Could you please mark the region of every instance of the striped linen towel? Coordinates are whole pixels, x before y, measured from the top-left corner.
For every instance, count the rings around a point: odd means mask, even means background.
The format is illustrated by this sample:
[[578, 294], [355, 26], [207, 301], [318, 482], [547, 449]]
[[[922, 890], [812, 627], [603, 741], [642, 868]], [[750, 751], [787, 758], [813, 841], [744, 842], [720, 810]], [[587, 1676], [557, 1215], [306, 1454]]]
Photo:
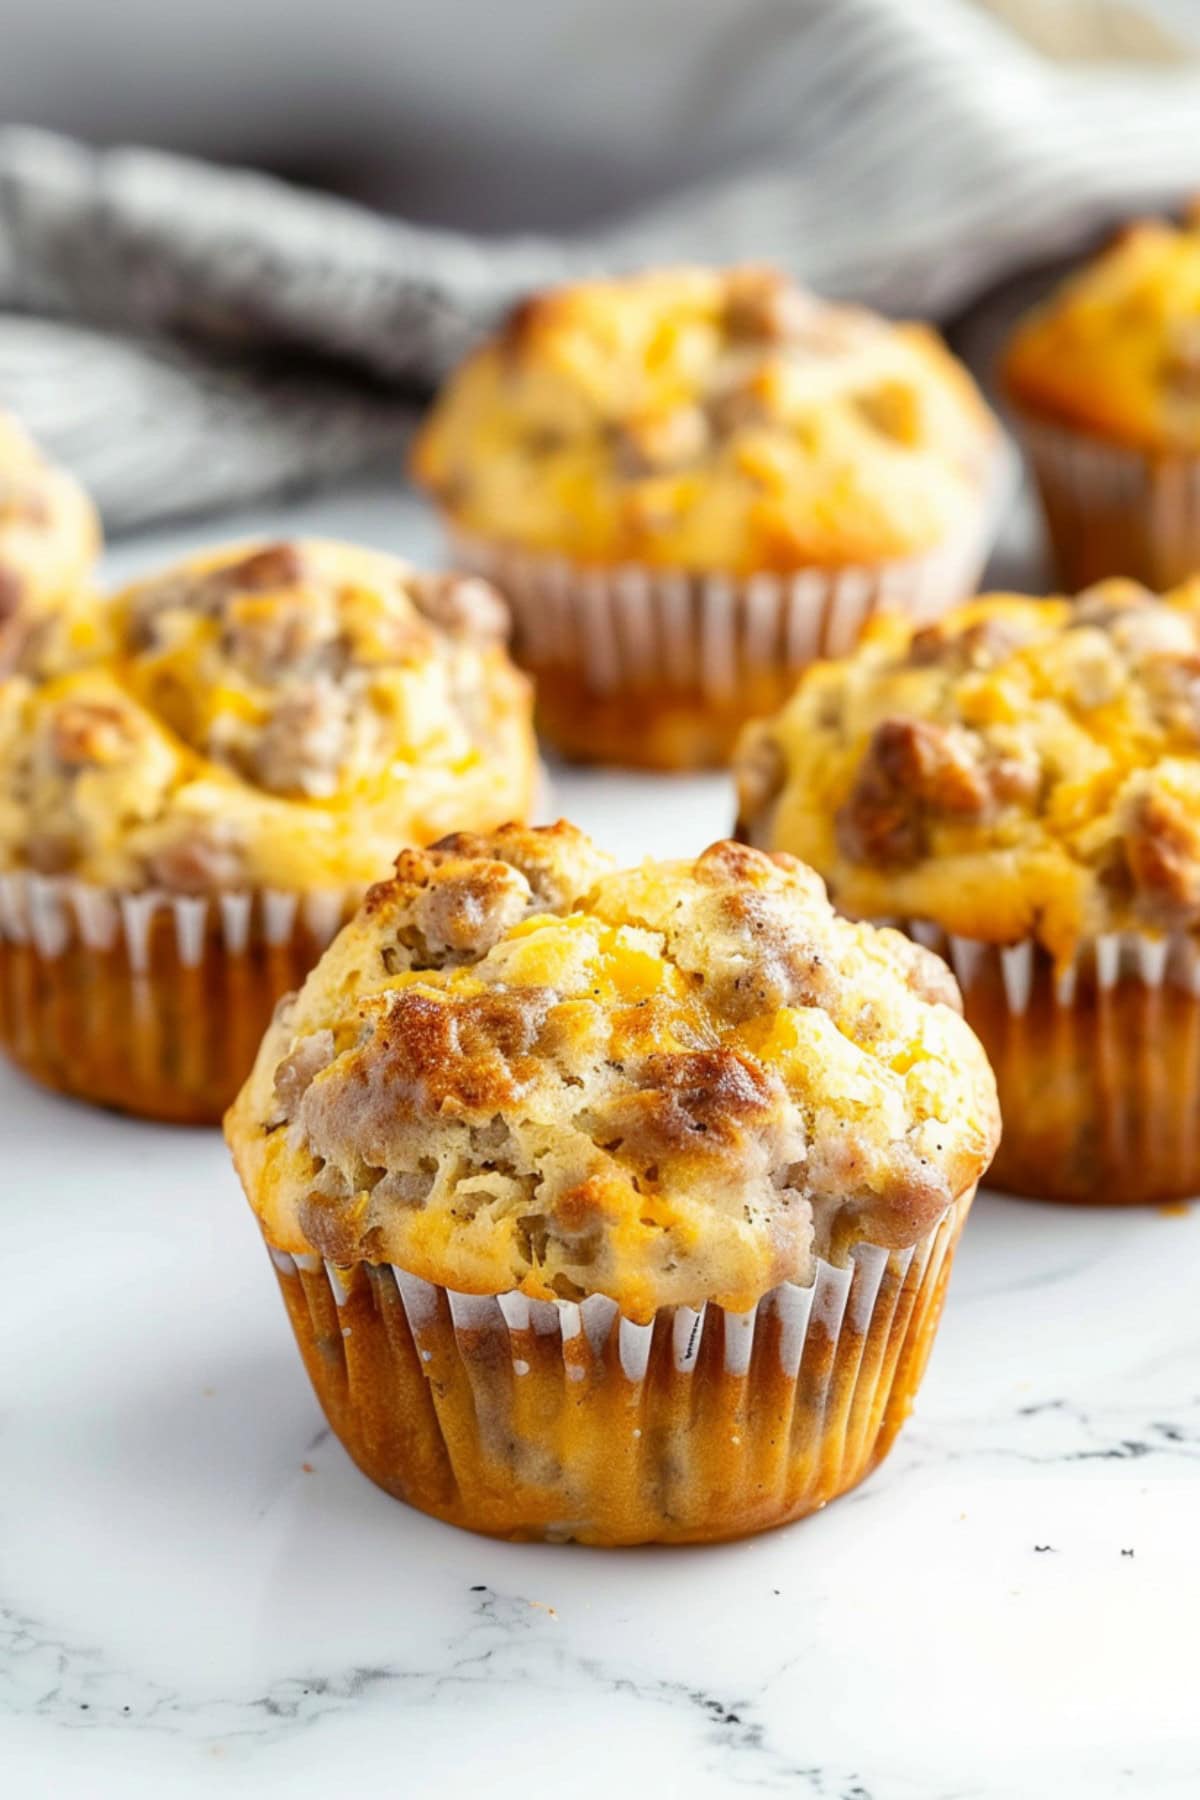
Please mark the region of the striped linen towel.
[[525, 290], [567, 276], [670, 260], [775, 259], [824, 292], [947, 321], [1010, 272], [1068, 254], [1132, 208], [1173, 203], [1200, 184], [1200, 21], [1183, 0], [1125, 0], [791, 0], [744, 0], [738, 93], [747, 92], [746, 67], [788, 91], [787, 120], [767, 154], [567, 239], [543, 234], [495, 239], [407, 223], [256, 175], [135, 148], [99, 152], [31, 128], [0, 129], [0, 398], [93, 487], [111, 530], [228, 504], [329, 477], [399, 449], [421, 400], [450, 365]]

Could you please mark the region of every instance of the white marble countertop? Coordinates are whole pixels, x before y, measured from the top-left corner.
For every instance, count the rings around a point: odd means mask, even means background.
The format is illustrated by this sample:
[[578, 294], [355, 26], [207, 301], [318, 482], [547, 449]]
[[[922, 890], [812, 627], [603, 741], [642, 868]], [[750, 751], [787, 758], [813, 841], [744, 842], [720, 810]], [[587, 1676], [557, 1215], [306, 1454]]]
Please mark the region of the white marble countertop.
[[[1181, 1209], [1107, 1214], [982, 1196], [968, 1227], [919, 1408], [884, 1469], [822, 1515], [766, 1537], [716, 1549], [620, 1552], [508, 1545], [466, 1535], [407, 1510], [367, 1483], [328, 1434], [303, 1376], [270, 1269], [216, 1133], [149, 1127], [55, 1099], [0, 1071], [0, 1106], [9, 1170], [0, 1355], [0, 1794], [15, 1800], [362, 1793], [457, 1800], [477, 1781], [490, 1800], [548, 1790], [583, 1797], [629, 1790], [699, 1800], [751, 1790], [827, 1800], [1021, 1800], [1194, 1795], [1199, 1791], [1200, 1214]], [[621, 853], [691, 851], [729, 826], [728, 784], [561, 773], [553, 800]], [[426, 551], [425, 530], [382, 486], [250, 521], [335, 530]], [[126, 568], [162, 554], [162, 536], [114, 558]]]

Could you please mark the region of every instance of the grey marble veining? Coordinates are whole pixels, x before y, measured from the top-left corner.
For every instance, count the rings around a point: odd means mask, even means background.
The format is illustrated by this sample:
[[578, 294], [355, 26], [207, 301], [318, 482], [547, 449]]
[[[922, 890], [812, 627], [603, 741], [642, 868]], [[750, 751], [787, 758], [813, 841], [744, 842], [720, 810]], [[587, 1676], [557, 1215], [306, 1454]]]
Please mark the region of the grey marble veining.
[[[0, 1112], [6, 1145], [4, 1301], [0, 1309], [0, 1793], [8, 1800], [161, 1800], [162, 1796], [394, 1794], [405, 1799], [637, 1793], [702, 1800], [747, 1792], [823, 1800], [1188, 1800], [1200, 1791], [1197, 1627], [1200, 1596], [1200, 1219], [1194, 1211], [1109, 1214], [981, 1196], [967, 1228], [919, 1407], [885, 1468], [821, 1516], [754, 1541], [706, 1550], [599, 1552], [478, 1540], [411, 1513], [366, 1483], [325, 1428], [305, 1383], [268, 1265], [216, 1134], [140, 1126], [40, 1094], [0, 1069]], [[554, 802], [623, 853], [690, 851], [726, 830], [733, 806], [726, 781], [675, 782], [554, 772]], [[380, 487], [300, 510], [303, 524], [409, 546], [421, 528]], [[153, 560], [161, 544], [128, 550], [123, 566]]]

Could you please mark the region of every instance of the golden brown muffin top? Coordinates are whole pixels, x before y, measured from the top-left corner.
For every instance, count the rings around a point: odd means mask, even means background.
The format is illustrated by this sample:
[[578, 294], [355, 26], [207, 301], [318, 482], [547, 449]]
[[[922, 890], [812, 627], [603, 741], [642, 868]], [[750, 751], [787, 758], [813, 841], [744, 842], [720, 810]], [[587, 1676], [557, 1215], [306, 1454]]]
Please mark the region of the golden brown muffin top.
[[849, 923], [833, 914], [819, 880], [796, 860], [719, 842], [693, 862], [652, 862], [620, 871], [571, 825], [505, 828], [489, 837], [460, 836], [398, 858], [395, 879], [376, 886], [298, 994], [283, 1003], [225, 1125], [240, 1174], [269, 1243], [294, 1254], [315, 1251], [336, 1263], [386, 1262], [457, 1291], [574, 1299], [604, 1293], [639, 1318], [668, 1303], [749, 1305], [780, 1281], [809, 1282], [816, 1253], [841, 1258], [856, 1240], [911, 1245], [985, 1170], [998, 1139], [994, 1082], [945, 965], [897, 933]]
[[93, 505], [73, 477], [47, 460], [14, 419], [0, 411], [0, 675], [33, 652], [45, 628], [59, 611], [69, 611], [88, 603], [91, 575], [100, 545], [99, 523]]
[[995, 462], [996, 428], [968, 375], [931, 330], [821, 301], [772, 269], [674, 268], [552, 290], [530, 300], [451, 378], [418, 439], [413, 468], [459, 529], [488, 539], [584, 561], [745, 573], [906, 557], [938, 545], [976, 520]]
[[852, 657], [812, 668], [777, 717], [747, 729], [736, 758], [743, 828], [753, 842], [803, 855], [825, 876], [839, 905], [855, 915], [931, 920], [950, 932], [1002, 944], [1034, 936], [1055, 955], [1069, 956], [1081, 940], [1111, 930], [1200, 932], [1200, 581], [1159, 598], [1131, 582], [1111, 580], [1067, 601], [992, 595], [967, 603], [933, 626], [915, 632], [898, 620], [881, 620]]
[[1200, 449], [1200, 214], [1181, 227], [1164, 221], [1145, 221], [1127, 228], [1097, 257], [1073, 275], [1019, 324], [1003, 364], [1006, 384], [1015, 401], [1031, 413], [1127, 447], [1142, 449]]
[[213, 551], [130, 587], [98, 609], [89, 641], [59, 645], [58, 663], [0, 686], [0, 864], [122, 888], [213, 889], [268, 886], [297, 890], [367, 883], [388, 867], [399, 843], [429, 840], [463, 818], [486, 826], [526, 809], [535, 769], [528, 682], [509, 663], [503, 643], [507, 616], [495, 592], [476, 579], [421, 574], [392, 557], [342, 544], [307, 540]]

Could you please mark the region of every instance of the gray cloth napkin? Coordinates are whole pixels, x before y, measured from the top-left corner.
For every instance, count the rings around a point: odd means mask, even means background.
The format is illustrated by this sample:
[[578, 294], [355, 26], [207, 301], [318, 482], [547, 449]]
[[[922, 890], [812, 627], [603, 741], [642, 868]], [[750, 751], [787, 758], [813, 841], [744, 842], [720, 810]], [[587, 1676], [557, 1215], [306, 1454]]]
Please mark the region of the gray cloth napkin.
[[[399, 453], [419, 404], [458, 357], [521, 293], [555, 279], [659, 261], [773, 259], [827, 293], [946, 321], [1012, 271], [1066, 255], [1135, 207], [1172, 203], [1200, 185], [1200, 68], [1182, 41], [1130, 62], [1088, 56], [1096, 39], [1039, 41], [1021, 27], [1022, 0], [799, 0], [787, 9], [747, 2], [740, 65], [761, 53], [764, 77], [787, 86], [790, 105], [769, 154], [571, 237], [484, 237], [401, 222], [261, 176], [137, 148], [100, 151], [27, 127], [0, 129], [0, 404], [17, 412], [96, 492], [111, 530], [240, 502]], [[756, 21], [774, 20], [756, 50]]]

